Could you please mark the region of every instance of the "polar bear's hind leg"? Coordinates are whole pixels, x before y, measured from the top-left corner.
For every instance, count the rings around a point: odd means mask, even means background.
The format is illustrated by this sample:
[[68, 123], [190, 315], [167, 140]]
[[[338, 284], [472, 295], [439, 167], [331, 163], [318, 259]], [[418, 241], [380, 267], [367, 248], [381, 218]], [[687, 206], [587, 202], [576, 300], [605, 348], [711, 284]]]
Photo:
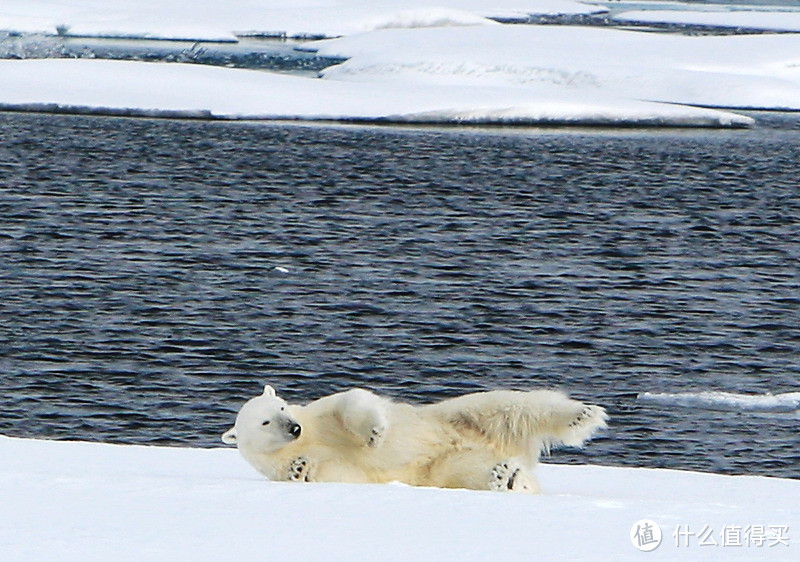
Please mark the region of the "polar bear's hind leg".
[[548, 450], [554, 445], [580, 446], [598, 430], [606, 426], [607, 415], [602, 407], [589, 405], [569, 398], [561, 392], [547, 390], [523, 391], [505, 391], [501, 390], [470, 394], [425, 407], [434, 415], [449, 422], [462, 434], [478, 436], [499, 449], [507, 457], [526, 456], [531, 466], [538, 458], [540, 450]]
[[524, 463], [515, 458], [503, 460], [493, 451], [483, 448], [454, 450], [438, 458], [428, 467], [428, 471], [419, 484], [439, 487], [499, 491], [506, 492], [510, 491], [536, 494], [540, 492], [536, 477]]

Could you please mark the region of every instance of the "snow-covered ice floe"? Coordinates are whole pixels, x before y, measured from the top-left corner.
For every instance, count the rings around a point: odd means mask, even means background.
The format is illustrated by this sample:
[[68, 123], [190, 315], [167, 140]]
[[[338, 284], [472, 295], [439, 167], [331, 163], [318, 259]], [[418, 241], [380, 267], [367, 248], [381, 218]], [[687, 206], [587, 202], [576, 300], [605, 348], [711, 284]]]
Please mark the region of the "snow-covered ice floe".
[[800, 392], [793, 392], [777, 394], [761, 394], [763, 395], [733, 393], [716, 391], [705, 391], [701, 392], [671, 393], [652, 393], [648, 392], [640, 394], [638, 398], [640, 401], [668, 406], [680, 406], [701, 409], [742, 412], [788, 413], [800, 411]]
[[237, 119], [285, 119], [394, 122], [401, 123], [554, 124], [677, 126], [748, 126], [753, 122], [750, 118], [723, 111], [622, 99], [600, 93], [533, 92], [528, 89], [491, 83], [465, 88], [458, 84], [371, 82], [324, 80], [256, 71], [183, 64], [74, 59], [0, 60], [0, 73], [3, 83], [0, 93], [0, 108], [8, 109], [127, 115], [210, 117]]
[[[448, 0], [433, 8], [421, 0], [404, 3], [401, 10], [387, 0], [304, 0], [300, 3], [254, 1], [231, 4], [208, 0], [189, 6], [186, 0], [132, 2], [85, 0], [72, 3], [11, 1], [0, 6], [0, 27], [38, 29], [55, 24], [63, 34], [126, 34], [131, 36], [212, 37], [234, 39], [235, 33], [294, 29], [287, 18], [296, 18], [310, 32], [354, 35], [305, 44], [304, 49], [348, 60], [323, 71], [323, 80], [233, 69], [101, 61], [0, 61], [0, 105], [6, 109], [195, 117], [361, 121], [424, 123], [747, 127], [753, 124], [752, 118], [710, 108], [800, 110], [800, 35], [713, 37], [694, 37], [587, 27], [502, 25], [484, 18], [488, 15], [540, 12], [553, 13], [596, 9], [562, 0], [505, 0], [489, 9], [482, 0]], [[346, 20], [347, 26], [335, 30], [316, 27], [327, 22], [338, 26]], [[337, 16], [321, 16], [329, 9]], [[359, 10], [358, 18], [347, 10]]]
[[533, 14], [583, 14], [605, 11], [605, 8], [569, 0], [428, 0], [265, 0], [136, 0], [72, 0], [68, 2], [53, 0], [4, 0], [0, 4], [0, 29], [28, 32], [93, 36], [212, 40], [234, 40], [237, 34], [284, 34], [290, 36], [317, 35], [336, 36], [378, 28], [440, 25], [472, 25], [486, 22], [486, 17], [517, 18]]
[[[166, 34], [156, 26], [192, 25], [202, 21], [219, 30], [237, 30], [239, 24], [252, 24], [248, 29], [263, 30], [282, 19], [260, 19], [273, 8], [304, 20], [304, 10], [381, 9], [380, 14], [348, 19], [347, 33], [367, 29], [372, 31], [305, 44], [303, 49], [348, 60], [323, 70], [323, 80], [225, 68], [205, 68], [192, 65], [97, 61], [0, 61], [0, 106], [5, 109], [195, 117], [479, 124], [745, 127], [753, 124], [752, 118], [714, 109], [800, 110], [800, 35], [696, 37], [585, 27], [520, 25], [503, 25], [486, 19], [486, 3], [479, 0], [447, 0], [442, 7], [432, 8], [418, 0], [403, 5], [403, 10], [388, 12], [389, 0], [368, 4], [360, 0], [319, 0], [319, 5], [262, 4], [261, 0], [239, 3], [222, 15], [219, 1], [200, 2], [195, 13], [181, 0], [133, 3], [110, 2], [111, 8], [89, 0], [66, 4], [52, 3], [54, 12], [45, 17], [40, 4], [11, 0], [17, 12], [0, 5], [0, 25], [41, 27], [43, 21], [92, 21], [116, 32]], [[568, 11], [570, 4], [555, 0], [505, 0], [491, 10]], [[100, 27], [83, 29], [81, 33], [99, 33]]]
[[791, 10], [785, 7], [768, 10], [764, 7], [732, 10], [725, 6], [719, 6], [715, 9], [669, 10], [634, 10], [623, 12], [614, 16], [613, 20], [622, 23], [649, 23], [691, 25], [726, 28], [738, 28], [752, 30], [800, 32], [800, 10], [796, 9]]
[[[752, 476], [725, 476], [672, 470], [555, 465], [543, 465], [538, 469], [544, 493], [538, 496], [384, 485], [306, 484], [267, 482], [248, 466], [234, 449], [189, 449], [16, 439], [0, 436], [0, 551], [3, 559], [18, 562], [46, 560], [114, 561], [169, 560], [372, 560], [376, 561], [507, 560], [639, 560], [643, 555], [629, 538], [638, 521], [649, 518], [661, 527], [662, 544], [647, 556], [663, 560], [797, 560], [800, 523], [796, 502], [800, 494], [800, 481]], [[704, 530], [715, 544], [699, 545], [699, 534]]]
[[504, 25], [440, 29], [383, 30], [315, 43], [320, 54], [345, 57], [350, 60], [323, 71], [327, 79], [373, 82], [457, 84], [464, 86], [489, 83], [524, 88], [530, 92], [600, 94], [627, 99], [655, 101], [711, 107], [800, 110], [800, 35], [712, 36], [685, 36], [589, 27]]

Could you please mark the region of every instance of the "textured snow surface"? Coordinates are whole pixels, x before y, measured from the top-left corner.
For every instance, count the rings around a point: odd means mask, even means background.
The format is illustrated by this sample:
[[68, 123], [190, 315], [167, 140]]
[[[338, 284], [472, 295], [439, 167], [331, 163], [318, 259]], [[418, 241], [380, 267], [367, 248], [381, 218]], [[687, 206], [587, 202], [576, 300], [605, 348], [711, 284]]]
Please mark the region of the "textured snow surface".
[[[662, 544], [647, 557], [660, 560], [798, 560], [800, 517], [796, 504], [800, 491], [800, 481], [746, 476], [735, 477], [667, 470], [555, 465], [543, 465], [538, 469], [544, 495], [536, 496], [384, 485], [306, 484], [275, 483], [264, 480], [232, 449], [187, 449], [14, 439], [0, 436], [0, 550], [7, 561], [273, 560], [476, 561], [495, 560], [639, 560], [643, 556], [628, 538], [633, 524], [643, 518], [654, 520], [663, 530]], [[722, 546], [720, 534], [726, 525], [788, 526], [788, 545]], [[672, 534], [678, 526], [698, 532], [707, 524], [719, 546], [699, 546], [696, 538], [676, 548]]]

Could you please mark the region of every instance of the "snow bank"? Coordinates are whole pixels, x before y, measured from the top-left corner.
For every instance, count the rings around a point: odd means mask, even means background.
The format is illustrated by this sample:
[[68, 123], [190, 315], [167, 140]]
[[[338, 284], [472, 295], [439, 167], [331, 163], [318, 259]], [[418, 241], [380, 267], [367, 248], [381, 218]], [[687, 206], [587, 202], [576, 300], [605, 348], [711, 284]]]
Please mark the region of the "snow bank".
[[709, 11], [697, 9], [693, 10], [635, 10], [623, 12], [612, 18], [619, 22], [687, 24], [731, 28], [742, 28], [775, 31], [800, 31], [800, 11], [779, 10], [771, 11], [741, 10], [734, 11], [728, 10]]
[[599, 12], [606, 9], [569, 0], [497, 0], [493, 2], [482, 0], [405, 0], [399, 3], [395, 0], [239, 0], [232, 2], [217, 0], [75, 0], [68, 2], [53, 0], [4, 0], [0, 5], [0, 28], [24, 32], [56, 33], [57, 28], [74, 35], [219, 40], [235, 40], [235, 34], [241, 32], [284, 33], [291, 36], [306, 34], [336, 36], [377, 28], [416, 25], [471, 25], [484, 20], [484, 16], [515, 17], [530, 14], [567, 14]]
[[195, 65], [75, 59], [0, 60], [0, 74], [3, 78], [3, 87], [0, 91], [0, 108], [12, 109], [140, 115], [205, 116], [236, 118], [372, 121], [418, 123], [479, 123], [708, 126], [749, 126], [751, 119], [726, 112], [593, 96], [535, 93], [523, 88], [487, 85], [464, 88], [456, 84], [396, 84], [384, 82], [364, 83], [317, 79], [262, 72]]
[[673, 393], [653, 393], [647, 392], [639, 395], [639, 401], [668, 406], [679, 406], [700, 409], [745, 412], [788, 413], [800, 411], [800, 392], [794, 392], [778, 394], [751, 395], [723, 392], [707, 391], [705, 392]]
[[325, 78], [333, 80], [473, 86], [487, 84], [521, 87], [534, 94], [552, 95], [575, 93], [590, 97], [598, 95], [621, 98], [718, 107], [800, 110], [800, 35], [699, 37], [582, 27], [505, 25], [441, 29], [385, 30], [315, 43], [320, 54], [350, 57], [347, 61], [324, 71]]
[[[759, 477], [736, 477], [665, 470], [555, 465], [539, 467], [544, 495], [534, 496], [385, 485], [306, 484], [273, 483], [263, 480], [231, 449], [203, 450], [12, 439], [0, 436], [0, 551], [5, 559], [21, 562], [36, 560], [307, 560], [316, 561], [361, 560], [638, 560], [642, 555], [628, 538], [633, 524], [644, 518], [656, 521], [663, 533], [662, 545], [648, 555], [654, 559], [729, 560], [797, 560], [800, 520], [796, 506], [800, 481]], [[718, 546], [700, 546], [698, 536], [688, 536], [689, 546], [675, 546], [674, 530], [698, 533], [707, 525]], [[723, 546], [725, 527], [740, 531], [741, 546]], [[762, 525], [765, 541], [759, 547], [750, 540]]]

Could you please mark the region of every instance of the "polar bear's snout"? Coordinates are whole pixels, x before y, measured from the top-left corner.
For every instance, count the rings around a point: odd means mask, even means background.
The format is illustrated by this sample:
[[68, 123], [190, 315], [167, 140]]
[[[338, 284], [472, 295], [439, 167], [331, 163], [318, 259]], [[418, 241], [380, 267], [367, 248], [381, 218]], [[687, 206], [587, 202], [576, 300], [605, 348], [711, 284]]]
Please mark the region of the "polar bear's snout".
[[287, 416], [281, 416], [276, 420], [280, 428], [287, 433], [291, 440], [297, 440], [301, 434], [302, 428], [298, 422], [291, 417]]

